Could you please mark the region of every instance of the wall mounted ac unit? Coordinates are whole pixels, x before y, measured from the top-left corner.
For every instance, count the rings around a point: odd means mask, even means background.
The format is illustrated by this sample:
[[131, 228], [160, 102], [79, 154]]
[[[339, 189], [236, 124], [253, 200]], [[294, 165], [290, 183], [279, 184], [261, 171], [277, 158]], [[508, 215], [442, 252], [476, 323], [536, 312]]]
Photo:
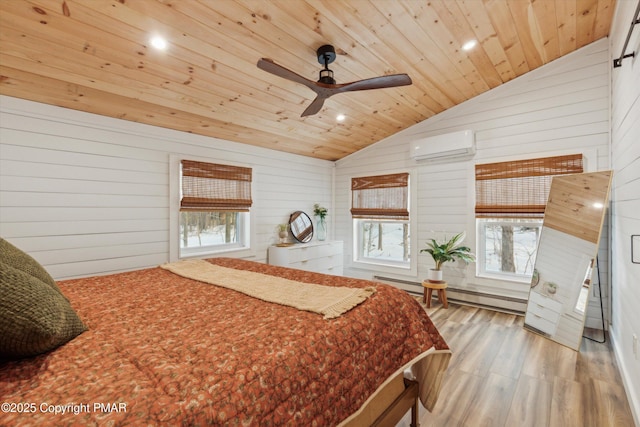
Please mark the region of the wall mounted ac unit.
[[464, 130], [411, 141], [410, 146], [410, 157], [417, 161], [437, 161], [455, 158], [470, 157], [475, 153], [475, 142], [473, 130]]

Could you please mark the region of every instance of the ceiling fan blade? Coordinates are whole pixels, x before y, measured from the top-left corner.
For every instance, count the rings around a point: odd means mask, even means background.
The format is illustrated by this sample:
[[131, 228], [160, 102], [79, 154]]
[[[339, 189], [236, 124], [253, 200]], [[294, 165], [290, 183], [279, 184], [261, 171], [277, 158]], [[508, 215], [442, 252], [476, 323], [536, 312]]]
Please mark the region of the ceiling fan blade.
[[[344, 92], [388, 88], [413, 84], [411, 78], [406, 74], [397, 74], [366, 79], [344, 84], [336, 84], [331, 78], [331, 84], [320, 81], [316, 82], [308, 79], [276, 63], [272, 60], [268, 58], [261, 58], [257, 63], [258, 68], [277, 76], [303, 85], [314, 91], [317, 95], [313, 101], [300, 116], [304, 117], [318, 113], [323, 106], [324, 100], [335, 94]], [[324, 71], [332, 73], [327, 67], [326, 61]]]
[[341, 92], [365, 90], [395, 87], [409, 85], [413, 84], [411, 78], [406, 74], [394, 74], [396, 75], [391, 75], [372, 78], [344, 84], [337, 85], [336, 92]]
[[327, 96], [318, 95], [314, 100], [305, 110], [301, 115], [301, 117], [303, 117], [313, 115], [319, 112], [322, 107], [324, 103], [324, 100], [329, 97]]
[[335, 94], [344, 92], [386, 88], [408, 85], [413, 84], [410, 78], [406, 73], [372, 78], [344, 84], [339, 84], [331, 85], [320, 83], [315, 83], [315, 87], [311, 87], [318, 95], [309, 107], [303, 112], [302, 117], [315, 114], [323, 107], [324, 100]]
[[310, 88], [315, 91], [316, 82], [305, 78], [290, 70], [282, 66], [277, 64], [270, 59], [266, 58], [261, 58], [257, 63], [258, 68], [268, 72], [277, 76], [283, 78], [302, 84]]

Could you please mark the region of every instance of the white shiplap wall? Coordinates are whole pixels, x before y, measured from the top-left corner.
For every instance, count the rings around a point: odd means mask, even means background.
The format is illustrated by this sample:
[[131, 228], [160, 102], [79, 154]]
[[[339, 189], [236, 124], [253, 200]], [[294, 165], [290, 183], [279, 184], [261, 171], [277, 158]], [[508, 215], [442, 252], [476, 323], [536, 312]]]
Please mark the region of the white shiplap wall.
[[331, 209], [332, 177], [335, 163], [140, 124], [2, 96], [0, 100], [0, 236], [26, 251], [43, 264], [56, 279], [100, 274], [158, 265], [169, 260], [169, 159], [171, 155], [208, 159], [217, 162], [245, 165], [253, 168], [253, 237], [252, 241], [253, 259], [265, 262], [268, 245], [276, 242], [276, 224], [287, 221], [290, 212], [301, 209], [311, 214], [315, 201]]
[[[417, 230], [413, 230], [413, 243], [424, 249], [427, 238], [466, 231], [468, 245], [475, 247], [474, 186], [474, 164], [582, 152], [587, 156], [589, 171], [609, 169], [609, 67], [608, 41], [603, 39], [410, 128], [337, 162], [336, 171], [336, 209], [339, 219], [336, 224], [336, 235], [345, 241], [347, 275], [370, 278], [374, 275], [398, 278], [419, 283], [434, 263], [427, 253], [418, 256], [418, 276], [378, 270], [357, 269], [351, 264], [352, 244], [352, 230], [350, 214], [350, 178], [357, 175], [411, 169], [417, 178], [413, 184], [418, 194], [417, 206], [412, 207], [412, 213], [417, 215]], [[418, 163], [408, 158], [410, 140], [466, 129], [474, 130], [477, 144], [477, 153], [472, 160], [443, 163]], [[528, 284], [476, 278], [474, 264], [467, 267], [450, 263], [445, 268], [444, 274], [451, 286], [470, 291], [526, 300], [528, 293]], [[588, 326], [601, 327], [599, 303], [593, 298]], [[608, 274], [607, 238], [605, 234], [600, 254], [604, 279]], [[464, 297], [477, 302], [524, 310], [524, 306], [472, 297]], [[408, 287], [421, 293], [421, 286]]]
[[[640, 25], [636, 25], [625, 54], [635, 51], [636, 57], [624, 59], [621, 67], [612, 70], [612, 166], [614, 171], [611, 209], [612, 215], [612, 315], [610, 333], [627, 394], [635, 419], [636, 426], [640, 426], [640, 342], [635, 355], [633, 351], [633, 335], [640, 339], [640, 264], [633, 264], [631, 258], [631, 235], [640, 235]], [[629, 30], [632, 18], [637, 2], [633, 1], [617, 1], [611, 36], [611, 53], [612, 59], [620, 56], [625, 39]], [[640, 259], [640, 253], [635, 251], [635, 257]]]

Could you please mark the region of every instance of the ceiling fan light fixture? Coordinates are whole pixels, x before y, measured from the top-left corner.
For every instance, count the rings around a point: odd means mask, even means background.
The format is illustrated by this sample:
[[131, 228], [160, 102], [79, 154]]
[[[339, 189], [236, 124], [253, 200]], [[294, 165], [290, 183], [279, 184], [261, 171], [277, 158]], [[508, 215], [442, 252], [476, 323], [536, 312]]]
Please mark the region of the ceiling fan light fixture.
[[347, 117], [343, 114], [338, 114], [336, 117], [336, 121], [339, 122], [343, 122], [346, 118]]

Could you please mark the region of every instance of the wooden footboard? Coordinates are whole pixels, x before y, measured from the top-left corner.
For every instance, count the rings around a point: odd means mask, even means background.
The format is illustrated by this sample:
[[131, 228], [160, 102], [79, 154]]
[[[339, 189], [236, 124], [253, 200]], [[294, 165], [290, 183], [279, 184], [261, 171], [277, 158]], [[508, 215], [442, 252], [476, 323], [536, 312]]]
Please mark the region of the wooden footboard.
[[404, 416], [411, 409], [412, 413], [411, 418], [411, 426], [415, 427], [419, 426], [418, 417], [419, 387], [418, 381], [407, 380], [401, 372], [388, 382], [382, 387], [354, 414], [340, 424], [341, 427], [356, 427], [373, 426], [382, 427], [387, 426], [394, 427]]
[[[448, 350], [446, 351], [428, 351], [417, 357], [398, 371], [384, 382], [372, 396], [362, 405], [360, 409], [341, 423], [339, 427], [390, 426], [396, 426], [411, 408], [411, 427], [419, 426], [419, 401], [423, 404], [427, 410], [431, 411], [437, 400], [442, 382], [452, 353]], [[405, 378], [405, 371], [411, 379]]]
[[411, 408], [411, 427], [418, 427], [419, 425], [418, 413], [419, 409], [418, 402], [418, 397], [419, 385], [417, 381], [404, 379], [405, 387], [404, 391], [395, 400], [375, 421], [372, 425], [374, 427], [392, 427], [397, 425], [397, 424]]

